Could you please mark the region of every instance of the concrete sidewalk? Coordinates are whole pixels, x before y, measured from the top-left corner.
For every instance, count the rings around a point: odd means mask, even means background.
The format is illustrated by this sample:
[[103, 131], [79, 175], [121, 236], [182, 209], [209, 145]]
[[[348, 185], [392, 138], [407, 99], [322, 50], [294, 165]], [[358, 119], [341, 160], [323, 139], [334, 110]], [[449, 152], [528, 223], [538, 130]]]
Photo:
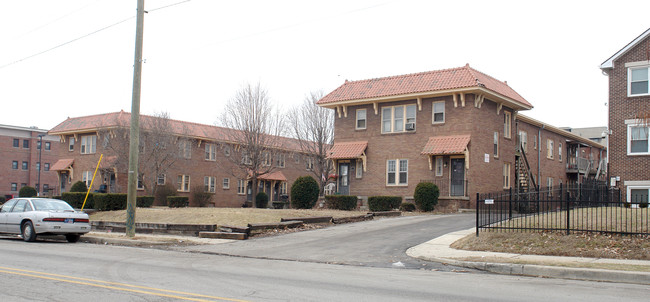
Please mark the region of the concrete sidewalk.
[[589, 258], [529, 255], [459, 250], [449, 247], [452, 243], [468, 235], [475, 233], [475, 227], [466, 230], [450, 233], [411, 248], [407, 250], [407, 254], [412, 257], [428, 261], [433, 261], [482, 270], [503, 274], [572, 279], [629, 283], [650, 285], [650, 272], [638, 272], [634, 271], [588, 268], [585, 266], [603, 265], [638, 267], [650, 270], [650, 261], [636, 260], [603, 259]]

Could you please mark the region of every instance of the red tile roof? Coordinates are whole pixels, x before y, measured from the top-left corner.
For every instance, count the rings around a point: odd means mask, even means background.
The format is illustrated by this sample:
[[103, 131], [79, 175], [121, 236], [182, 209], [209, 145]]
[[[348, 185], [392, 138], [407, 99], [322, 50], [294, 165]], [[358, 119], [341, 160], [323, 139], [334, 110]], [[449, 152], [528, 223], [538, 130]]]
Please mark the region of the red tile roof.
[[427, 143], [420, 154], [424, 155], [439, 155], [456, 154], [460, 154], [464, 152], [470, 140], [470, 135], [457, 135], [455, 136], [446, 136], [430, 137]]
[[[130, 127], [130, 113], [121, 111], [110, 113], [71, 118], [65, 120], [50, 130], [47, 134], [54, 135], [65, 135], [75, 133], [98, 131], [98, 129], [117, 128], [119, 127], [126, 128]], [[207, 140], [229, 142], [234, 135], [235, 130], [227, 128], [189, 122], [170, 119], [169, 126], [172, 132], [181, 136]], [[284, 137], [278, 137], [273, 147], [298, 152], [302, 151], [299, 141], [296, 139]], [[140, 114], [140, 124], [143, 129], [156, 127], [156, 122], [157, 117]]]
[[287, 179], [281, 171], [277, 171], [273, 172], [262, 175], [259, 176], [258, 179], [267, 180], [286, 181], [287, 181]]
[[73, 164], [74, 160], [75, 159], [59, 159], [51, 168], [51, 170], [56, 171], [67, 170]]
[[367, 147], [368, 143], [367, 141], [357, 141], [355, 142], [348, 142], [334, 143], [334, 145], [330, 151], [328, 158], [331, 159], [342, 159], [359, 158], [363, 153]]
[[523, 106], [532, 109], [532, 105], [510, 87], [507, 84], [472, 68], [467, 65], [463, 67], [418, 73], [371, 79], [356, 81], [347, 81], [342, 85], [318, 101], [317, 104], [322, 105], [342, 101], [357, 100], [417, 93], [422, 93], [464, 88], [484, 88], [511, 99]]

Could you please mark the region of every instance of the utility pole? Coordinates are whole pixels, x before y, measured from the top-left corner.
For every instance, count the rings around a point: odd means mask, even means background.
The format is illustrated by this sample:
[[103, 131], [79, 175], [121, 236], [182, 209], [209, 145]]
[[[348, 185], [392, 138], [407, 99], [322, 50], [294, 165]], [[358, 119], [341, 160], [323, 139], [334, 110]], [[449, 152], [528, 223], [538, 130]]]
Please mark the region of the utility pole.
[[132, 103], [130, 129], [129, 162], [128, 175], [127, 208], [126, 237], [135, 237], [135, 218], [137, 194], [138, 170], [139, 134], [140, 130], [139, 121], [141, 83], [142, 59], [143, 33], [144, 4], [144, 0], [138, 0], [137, 5], [136, 34], [134, 68], [132, 98]]
[[38, 178], [36, 187], [37, 189], [37, 196], [41, 197], [41, 190], [42, 192], [41, 185], [41, 180], [42, 160], [42, 150], [44, 146], [43, 147], [42, 139], [45, 134], [40, 134], [38, 135], [39, 141], [39, 151], [38, 170]]

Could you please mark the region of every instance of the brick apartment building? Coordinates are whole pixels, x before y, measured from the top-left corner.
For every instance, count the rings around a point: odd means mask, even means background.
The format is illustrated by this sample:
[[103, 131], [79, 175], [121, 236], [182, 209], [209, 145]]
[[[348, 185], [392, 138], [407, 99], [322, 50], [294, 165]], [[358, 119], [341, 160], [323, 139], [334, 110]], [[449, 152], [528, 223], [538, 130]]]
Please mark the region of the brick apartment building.
[[363, 199], [378, 195], [395, 195], [410, 199], [418, 182], [435, 182], [439, 188], [441, 204], [453, 204], [464, 207], [473, 205], [476, 193], [494, 192], [506, 189], [527, 190], [534, 184], [544, 187], [583, 181], [587, 177], [599, 177], [604, 174], [606, 148], [600, 144], [519, 114], [520, 110], [530, 110], [533, 106], [505, 83], [467, 66], [457, 68], [359, 81], [348, 81], [318, 101], [318, 105], [335, 110], [335, 142], [329, 157], [334, 160], [337, 173], [337, 192], [359, 196]]
[[[138, 195], [150, 195], [154, 186], [162, 186], [170, 184], [178, 191], [178, 195], [190, 197], [190, 204], [193, 204], [191, 192], [196, 189], [214, 193], [213, 205], [219, 207], [239, 207], [252, 198], [249, 177], [241, 171], [236, 163], [242, 157], [236, 143], [229, 141], [228, 131], [234, 130], [218, 127], [168, 119], [161, 124], [161, 118], [141, 115], [141, 124], [144, 128], [170, 128], [171, 139], [147, 139], [148, 131], [143, 131], [140, 137], [142, 154], [150, 155], [158, 150], [164, 149], [170, 151], [162, 155], [174, 157], [173, 162], [163, 173], [152, 173], [150, 167], [163, 162], [148, 160], [146, 156], [140, 155], [140, 174], [138, 180]], [[97, 115], [69, 118], [50, 130], [49, 134], [57, 138], [57, 143], [63, 150], [58, 160], [52, 169], [58, 173], [60, 191], [64, 192], [69, 190], [71, 184], [80, 180], [90, 185], [93, 174], [101, 155], [103, 155], [92, 189], [109, 192], [126, 192], [127, 185], [128, 147], [127, 135], [130, 123], [130, 113], [122, 111]], [[275, 167], [273, 171], [261, 177], [260, 190], [264, 190], [269, 196], [269, 207], [272, 201], [281, 201], [282, 195], [287, 194], [295, 179], [300, 176], [313, 175], [313, 159], [301, 151], [297, 140], [280, 137], [272, 156], [268, 157], [268, 165]], [[157, 150], [153, 144], [167, 145]], [[114, 146], [123, 148], [117, 150]], [[230, 159], [237, 157], [236, 161]]]
[[609, 139], [610, 185], [619, 187], [624, 194], [627, 201], [642, 202], [647, 202], [650, 189], [650, 151], [648, 143], [650, 115], [650, 28], [601, 64], [600, 68], [609, 78]]
[[[51, 168], [58, 158], [59, 152], [58, 137], [47, 135], [47, 130], [40, 129], [33, 127], [22, 127], [16, 126], [0, 125], [0, 195], [9, 199], [17, 195], [21, 187], [28, 186], [36, 188], [42, 187], [40, 194], [56, 194], [57, 174]], [[40, 178], [42, 186], [38, 184], [39, 170], [41, 167]]]

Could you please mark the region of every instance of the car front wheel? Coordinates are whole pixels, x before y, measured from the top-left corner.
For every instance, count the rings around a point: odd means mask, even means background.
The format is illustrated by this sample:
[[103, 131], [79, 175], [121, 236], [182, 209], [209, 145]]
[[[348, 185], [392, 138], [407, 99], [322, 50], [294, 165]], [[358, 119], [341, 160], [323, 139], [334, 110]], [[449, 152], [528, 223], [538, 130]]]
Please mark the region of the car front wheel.
[[31, 221], [27, 221], [23, 223], [22, 228], [22, 236], [24, 241], [31, 242], [35, 241], [36, 237], [36, 233], [34, 229], [33, 225]]
[[69, 235], [65, 235], [66, 239], [69, 243], [73, 243], [77, 242], [80, 238], [80, 235], [72, 234], [67, 234]]

